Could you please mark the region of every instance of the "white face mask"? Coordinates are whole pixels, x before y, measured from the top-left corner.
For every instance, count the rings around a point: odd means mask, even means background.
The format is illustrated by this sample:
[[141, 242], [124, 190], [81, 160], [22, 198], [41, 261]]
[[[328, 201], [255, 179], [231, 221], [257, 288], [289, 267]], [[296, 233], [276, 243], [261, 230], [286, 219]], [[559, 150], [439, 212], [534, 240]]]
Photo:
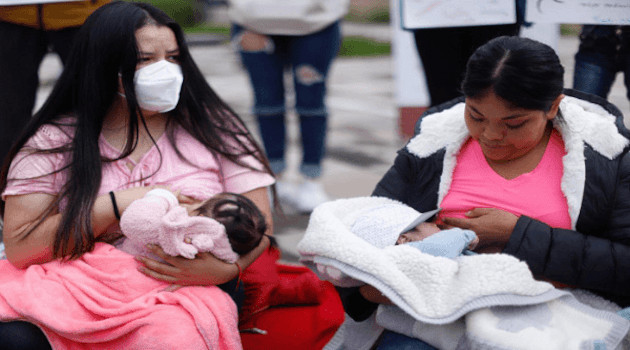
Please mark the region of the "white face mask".
[[139, 106], [144, 110], [153, 111], [164, 113], [173, 110], [176, 106], [178, 102], [183, 81], [183, 75], [180, 66], [165, 60], [162, 60], [138, 69], [135, 73], [134, 79], [135, 91]]

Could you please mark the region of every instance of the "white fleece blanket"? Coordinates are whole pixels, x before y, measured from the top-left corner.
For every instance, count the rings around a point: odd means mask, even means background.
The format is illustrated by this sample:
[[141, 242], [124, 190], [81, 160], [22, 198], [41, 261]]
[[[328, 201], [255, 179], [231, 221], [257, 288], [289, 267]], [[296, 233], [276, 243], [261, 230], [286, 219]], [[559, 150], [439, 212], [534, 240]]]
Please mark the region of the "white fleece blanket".
[[[493, 339], [505, 325], [495, 319], [507, 318], [518, 323], [521, 315], [525, 315], [524, 308], [512, 313], [509, 318], [505, 310], [491, 307], [506, 306], [548, 306], [550, 313], [534, 313], [549, 318], [549, 322], [537, 322], [533, 328], [542, 327], [545, 331], [568, 338], [578, 339], [575, 349], [592, 348], [583, 344], [605, 344], [607, 349], [615, 349], [630, 327], [628, 322], [612, 312], [602, 312], [578, 303], [564, 301], [572, 298], [570, 294], [557, 290], [549, 283], [537, 281], [533, 278], [526, 264], [509, 255], [499, 254], [484, 254], [450, 259], [428, 255], [415, 248], [403, 245], [391, 246], [380, 249], [353, 234], [349, 229], [366, 208], [395, 201], [386, 198], [370, 197], [361, 197], [334, 201], [322, 204], [313, 211], [305, 235], [298, 245], [301, 261], [315, 271], [320, 277], [343, 287], [356, 286], [366, 283], [375, 286], [397, 306], [378, 310], [381, 321], [394, 320], [382, 326], [420, 339], [418, 334], [408, 330], [404, 331], [396, 327], [413, 328], [423, 324], [438, 325], [452, 324], [466, 314], [470, 314], [464, 330], [466, 336], [455, 347], [467, 342], [466, 348], [521, 349], [517, 345], [523, 338], [509, 335], [512, 330], [524, 331], [525, 337], [532, 334], [529, 322], [521, 322], [521, 327], [509, 327], [504, 342], [487, 347], [479, 344], [491, 344]], [[562, 323], [552, 322], [556, 313], [572, 316], [567, 320], [586, 325], [592, 324], [595, 331], [585, 333], [578, 327], [567, 327]], [[545, 348], [570, 349], [565, 342], [558, 346]], [[550, 301], [558, 301], [559, 308], [551, 307]], [[396, 315], [402, 315], [406, 322], [402, 322]], [[568, 321], [561, 315], [562, 321]]]

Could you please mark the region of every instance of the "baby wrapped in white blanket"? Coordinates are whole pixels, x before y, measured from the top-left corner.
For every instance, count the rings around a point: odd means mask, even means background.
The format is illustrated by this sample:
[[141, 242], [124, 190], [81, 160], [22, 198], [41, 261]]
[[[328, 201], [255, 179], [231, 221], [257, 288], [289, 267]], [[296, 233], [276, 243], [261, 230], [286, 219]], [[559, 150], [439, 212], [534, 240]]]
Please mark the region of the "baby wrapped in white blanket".
[[[424, 340], [441, 349], [455, 348], [506, 349], [617, 349], [630, 328], [630, 323], [613, 312], [595, 309], [578, 302], [570, 293], [555, 289], [548, 283], [537, 281], [533, 278], [526, 264], [505, 254], [487, 254], [457, 257], [453, 259], [433, 256], [408, 245], [393, 245], [391, 238], [375, 231], [375, 237], [369, 237], [369, 229], [357, 236], [357, 219], [365, 215], [367, 210], [384, 205], [404, 205], [390, 199], [374, 197], [363, 197], [333, 201], [322, 205], [313, 212], [305, 235], [298, 246], [302, 261], [322, 277], [339, 286], [346, 287], [370, 284], [391, 300], [394, 306], [380, 306], [377, 315], [377, 322], [385, 328]], [[399, 231], [392, 230], [391, 236], [397, 237], [410, 222], [400, 222]], [[448, 342], [433, 335], [450, 329]], [[414, 219], [421, 215], [416, 212]]]

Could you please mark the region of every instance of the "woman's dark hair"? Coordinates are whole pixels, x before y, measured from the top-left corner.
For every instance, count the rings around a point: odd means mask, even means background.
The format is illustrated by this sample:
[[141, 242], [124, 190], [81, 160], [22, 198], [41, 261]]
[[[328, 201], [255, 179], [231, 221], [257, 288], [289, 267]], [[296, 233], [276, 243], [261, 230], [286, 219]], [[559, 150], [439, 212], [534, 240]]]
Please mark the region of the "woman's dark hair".
[[[179, 125], [218, 157], [223, 157], [244, 166], [251, 167], [239, 160], [242, 155], [252, 155], [263, 165], [265, 172], [272, 173], [262, 151], [235, 112], [220, 99], [208, 84], [190, 54], [180, 26], [160, 10], [148, 4], [117, 1], [105, 5], [96, 10], [86, 21], [75, 37], [73, 46], [63, 71], [50, 95], [42, 107], [34, 116], [6, 158], [0, 178], [0, 192], [6, 188], [9, 165], [17, 153], [42, 125], [71, 126], [74, 130], [74, 136], [69, 144], [52, 149], [34, 150], [41, 153], [63, 153], [68, 161], [64, 168], [57, 170], [67, 172], [67, 182], [50, 207], [43, 213], [38, 225], [58, 207], [62, 200], [67, 203], [55, 236], [53, 252], [56, 257], [76, 258], [93, 248], [95, 241], [91, 220], [92, 207], [101, 183], [103, 164], [123, 158], [131, 154], [137, 145], [139, 127], [146, 128], [146, 123], [138, 105], [133, 82], [138, 55], [135, 31], [146, 25], [166, 26], [174, 32], [179, 49], [179, 60], [184, 78], [178, 105], [169, 115], [166, 131], [166, 135], [180, 157], [186, 160], [174, 143], [175, 126]], [[115, 159], [105, 159], [101, 157], [98, 142], [105, 116], [117, 93], [119, 77], [121, 77], [129, 115], [126, 145], [120, 157]], [[0, 204], [0, 212], [4, 215], [4, 200]]]
[[491, 40], [477, 49], [469, 59], [461, 88], [464, 95], [472, 98], [481, 96], [491, 90], [499, 97], [520, 108], [549, 111], [553, 102], [563, 91], [563, 82], [564, 70], [556, 53], [551, 47], [535, 40], [513, 36], [501, 36]]
[[216, 220], [225, 226], [226, 232], [233, 251], [241, 255], [249, 252], [253, 249], [258, 246], [267, 229], [267, 225], [263, 214], [253, 202], [246, 197], [235, 193], [221, 193], [211, 198], [205, 202], [197, 210], [199, 214]]

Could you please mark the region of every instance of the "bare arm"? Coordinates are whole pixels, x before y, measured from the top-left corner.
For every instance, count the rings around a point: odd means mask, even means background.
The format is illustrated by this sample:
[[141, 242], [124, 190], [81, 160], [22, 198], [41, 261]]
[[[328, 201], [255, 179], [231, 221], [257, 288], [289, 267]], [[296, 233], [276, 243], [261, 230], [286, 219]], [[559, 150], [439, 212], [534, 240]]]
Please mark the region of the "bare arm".
[[[239, 273], [239, 269], [236, 264], [230, 264], [218, 259], [209, 253], [200, 253], [192, 260], [181, 257], [173, 257], [165, 254], [160, 247], [152, 246], [151, 251], [163, 259], [168, 263], [162, 263], [146, 257], [138, 256], [137, 259], [142, 265], [139, 270], [149, 276], [167, 282], [179, 285], [215, 285], [227, 282], [237, 277]], [[259, 188], [243, 194], [255, 203], [265, 216], [268, 226], [267, 235], [273, 232], [271, 209], [266, 188]], [[263, 237], [258, 247], [238, 259], [237, 264], [243, 270], [257, 259], [268, 247], [270, 243], [268, 238]]]
[[[27, 236], [24, 235], [34, 227], [45, 210], [54, 200], [54, 196], [41, 193], [30, 194], [7, 197], [5, 208], [3, 236], [7, 258], [15, 266], [19, 268], [25, 268], [33, 264], [40, 264], [53, 260], [53, 247], [56, 231], [61, 221], [62, 213], [56, 212], [49, 216]], [[113, 208], [107, 194], [96, 199], [93, 209], [93, 228], [96, 236], [102, 234], [108, 226], [116, 220], [113, 213]]]
[[[7, 197], [5, 205], [3, 239], [8, 260], [15, 266], [19, 268], [25, 268], [33, 264], [40, 264], [53, 260], [53, 248], [56, 232], [61, 221], [62, 213], [54, 212], [49, 216], [27, 236], [24, 235], [34, 227], [46, 209], [54, 200], [54, 195], [39, 193], [27, 194]], [[107, 193], [96, 198], [92, 212], [92, 226], [95, 238], [104, 233], [107, 228], [116, 221], [111, 200]], [[139, 187], [115, 192], [119, 211], [123, 212], [132, 201], [141, 197], [154, 187]]]

